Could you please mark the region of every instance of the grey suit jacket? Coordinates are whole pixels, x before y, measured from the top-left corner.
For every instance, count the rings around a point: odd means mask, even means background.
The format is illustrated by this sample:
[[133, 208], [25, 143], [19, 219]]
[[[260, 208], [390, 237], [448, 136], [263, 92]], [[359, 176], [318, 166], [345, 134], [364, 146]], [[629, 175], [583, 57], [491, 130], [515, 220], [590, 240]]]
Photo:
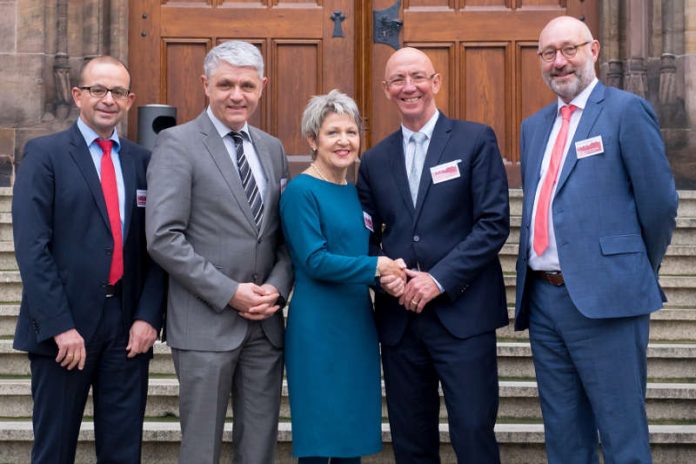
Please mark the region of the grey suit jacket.
[[[259, 232], [256, 227], [236, 168], [208, 115], [204, 112], [194, 120], [161, 132], [158, 136], [147, 174], [148, 192], [146, 215], [146, 235], [150, 254], [169, 274], [168, 305], [166, 326], [168, 343], [171, 347], [190, 350], [219, 351], [233, 350], [239, 346], [246, 335], [248, 322], [227, 304], [241, 282], [272, 283], [286, 300], [293, 280], [289, 256], [283, 242], [278, 211], [281, 184], [287, 180], [288, 166], [281, 142], [263, 131], [250, 127], [250, 134], [268, 181], [264, 202], [264, 218]], [[283, 343], [283, 319], [280, 311], [262, 323], [263, 330], [274, 345], [280, 347]]]

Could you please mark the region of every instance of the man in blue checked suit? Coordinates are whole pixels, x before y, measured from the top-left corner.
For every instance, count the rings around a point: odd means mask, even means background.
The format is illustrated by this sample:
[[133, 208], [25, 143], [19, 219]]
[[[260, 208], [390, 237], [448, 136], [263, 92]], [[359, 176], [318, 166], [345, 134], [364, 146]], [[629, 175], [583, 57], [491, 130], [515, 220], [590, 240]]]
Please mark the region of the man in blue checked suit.
[[597, 80], [594, 67], [601, 47], [584, 23], [568, 16], [553, 19], [542, 31], [539, 40], [539, 54], [543, 79], [559, 99], [523, 122], [521, 133], [521, 162], [524, 202], [517, 273], [516, 314], [515, 329], [529, 331], [545, 428], [547, 456], [550, 464], [597, 463], [598, 435], [606, 463], [651, 463], [647, 418], [644, 404], [646, 381], [649, 314], [661, 308], [665, 299], [658, 282], [658, 269], [671, 239], [677, 210], [677, 194], [655, 114], [647, 101], [629, 93], [605, 86]]

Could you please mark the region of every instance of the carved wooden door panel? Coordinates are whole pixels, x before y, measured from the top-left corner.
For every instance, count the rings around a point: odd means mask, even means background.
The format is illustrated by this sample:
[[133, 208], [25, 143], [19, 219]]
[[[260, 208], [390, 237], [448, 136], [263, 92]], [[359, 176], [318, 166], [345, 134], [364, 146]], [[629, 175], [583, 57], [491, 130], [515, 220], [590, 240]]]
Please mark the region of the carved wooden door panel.
[[[138, 104], [161, 103], [177, 106], [177, 123], [187, 122], [199, 114], [207, 104], [200, 78], [204, 56], [215, 45], [225, 40], [240, 39], [256, 44], [264, 57], [269, 83], [251, 123], [281, 138], [291, 161], [291, 169], [295, 174], [307, 164], [308, 146], [299, 133], [301, 113], [310, 96], [338, 88], [350, 95], [355, 95], [354, 75], [355, 53], [354, 2], [349, 0], [131, 0], [129, 6], [129, 63]], [[130, 136], [135, 137], [137, 111], [132, 111], [129, 122]]]
[[[596, 37], [598, 24], [597, 0], [129, 0], [129, 62], [138, 104], [166, 103], [177, 107], [179, 124], [191, 119], [205, 108], [206, 100], [200, 80], [204, 56], [211, 47], [225, 40], [242, 39], [258, 45], [264, 57], [269, 84], [251, 123], [277, 136], [283, 141], [294, 173], [301, 171], [309, 160], [307, 144], [300, 136], [300, 114], [310, 96], [337, 88], [356, 98], [367, 123], [363, 148], [368, 148], [398, 127], [398, 116], [383, 94], [381, 86], [385, 62], [396, 46], [415, 46], [427, 52], [443, 77], [443, 87], [437, 98], [438, 106], [450, 117], [483, 122], [492, 126], [496, 132], [512, 186], [519, 186], [518, 151], [519, 125], [522, 119], [552, 100], [553, 96], [541, 81], [536, 50], [539, 31], [549, 19], [564, 14], [585, 18]], [[136, 111], [132, 111], [129, 119], [130, 137], [136, 137]], [[381, 11], [391, 9], [391, 16]]]
[[[597, 37], [598, 19], [596, 1], [580, 0], [374, 0], [374, 8], [380, 12], [396, 5], [399, 10], [398, 19], [387, 11], [374, 15], [383, 36], [388, 36], [390, 27], [401, 22], [401, 46], [413, 46], [423, 50], [431, 57], [436, 69], [443, 77], [443, 86], [437, 98], [438, 107], [450, 117], [486, 123], [495, 130], [500, 148], [505, 161], [511, 186], [519, 187], [519, 127], [522, 120], [553, 100], [553, 95], [542, 82], [536, 52], [539, 32], [552, 17], [566, 14], [584, 18]], [[398, 116], [383, 94], [381, 86], [386, 60], [393, 50], [388, 44], [372, 44], [370, 69], [371, 73], [370, 101], [368, 107], [372, 144], [398, 128]]]

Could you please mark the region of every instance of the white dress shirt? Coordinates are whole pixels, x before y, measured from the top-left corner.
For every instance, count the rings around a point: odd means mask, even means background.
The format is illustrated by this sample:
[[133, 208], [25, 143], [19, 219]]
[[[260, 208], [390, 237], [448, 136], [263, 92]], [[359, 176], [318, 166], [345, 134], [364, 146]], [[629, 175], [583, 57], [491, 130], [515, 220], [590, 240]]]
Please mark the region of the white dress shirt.
[[[116, 180], [118, 196], [120, 221], [123, 235], [124, 231], [125, 213], [125, 185], [120, 160], [120, 143], [116, 128], [108, 139], [113, 141], [111, 157], [114, 168]], [[87, 145], [99, 178], [101, 182], [101, 162], [103, 154], [101, 147], [96, 143], [96, 139], [102, 138], [98, 134], [78, 117], [77, 121], [77, 125]], [[123, 239], [125, 243], [125, 237]]]
[[[534, 233], [534, 225], [540, 191], [549, 165], [552, 149], [561, 127], [562, 120], [559, 109], [567, 104], [558, 98], [556, 119], [548, 139], [541, 166], [540, 178], [535, 195], [530, 226], [529, 245], [529, 267], [534, 270], [555, 271], [561, 271], [560, 266], [553, 222], [553, 202], [557, 184], [554, 186], [549, 208], [549, 235], [548, 246], [541, 256], [537, 256], [533, 249]], [[577, 107], [571, 116], [567, 139], [558, 172], [559, 180], [572, 141], [588, 99], [598, 81], [597, 78], [569, 103]]]
[[[263, 201], [267, 187], [267, 179], [252, 141], [249, 130], [248, 124], [246, 122], [239, 132], [247, 133], [243, 143], [244, 154], [254, 177], [260, 195]], [[238, 168], [235, 145], [231, 136], [227, 136], [231, 130], [213, 114], [209, 106], [206, 111], [215, 128], [220, 136], [235, 167]]]

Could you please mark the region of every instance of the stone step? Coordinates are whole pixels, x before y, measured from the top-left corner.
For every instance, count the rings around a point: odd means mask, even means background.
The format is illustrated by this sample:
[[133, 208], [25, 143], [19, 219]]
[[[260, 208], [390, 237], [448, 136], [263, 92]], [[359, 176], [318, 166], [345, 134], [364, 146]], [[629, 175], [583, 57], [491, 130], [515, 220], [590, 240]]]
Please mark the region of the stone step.
[[12, 194], [12, 187], [0, 187], [0, 212], [11, 212]]
[[[696, 276], [666, 275], [661, 275], [659, 280], [667, 298], [669, 306], [696, 306]], [[506, 289], [507, 301], [511, 306], [515, 301], [515, 293], [516, 277], [512, 274], [506, 274], [504, 277]]]
[[[668, 307], [651, 315], [650, 334], [650, 340], [659, 342], [668, 341], [688, 341], [696, 343], [696, 308], [692, 307], [683, 308], [675, 307]], [[14, 335], [19, 306], [18, 304], [0, 304], [0, 337], [10, 338]], [[526, 331], [518, 332], [514, 330], [514, 307], [509, 307], [508, 312], [511, 322], [508, 326], [498, 329], [497, 333], [498, 338], [509, 339], [525, 340], [529, 337]]]
[[[667, 297], [669, 305], [675, 306], [696, 306], [696, 276], [664, 275], [660, 277], [660, 283]], [[21, 294], [22, 290], [21, 279], [18, 271], [0, 271], [0, 304], [17, 303], [21, 300]], [[515, 276], [512, 274], [505, 274], [505, 281], [508, 304], [513, 304], [515, 300]]]
[[[660, 271], [660, 275], [676, 275], [693, 276], [696, 280], [696, 245], [672, 245], [668, 247], [667, 252], [661, 266]], [[508, 241], [501, 250], [499, 256], [504, 273], [511, 274], [516, 272], [516, 263], [519, 244]], [[696, 243], [696, 235], [692, 238], [692, 243]]]
[[[696, 421], [696, 383], [648, 383], [646, 399], [649, 421]], [[500, 404], [498, 416], [500, 421], [521, 420], [528, 422], [532, 420], [541, 420], [536, 381], [516, 381], [500, 380]], [[179, 389], [178, 381], [174, 377], [150, 378], [146, 416], [152, 418], [165, 419], [179, 417], [178, 401]], [[29, 378], [0, 379], [0, 409], [2, 417], [15, 419], [30, 418], [32, 413], [31, 388]], [[280, 418], [290, 418], [287, 387], [283, 384]], [[447, 412], [443, 401], [441, 401], [440, 419], [446, 423]], [[93, 416], [92, 402], [88, 400], [85, 412], [86, 417]], [[383, 399], [382, 417], [387, 418], [386, 404]], [[232, 418], [231, 405], [226, 416]]]
[[[696, 379], [696, 343], [651, 343], [648, 348], [648, 377], [653, 380]], [[531, 350], [528, 342], [510, 342], [504, 341], [497, 344], [498, 369], [501, 377], [512, 378], [535, 378], [534, 370], [531, 358]], [[0, 340], [0, 375], [4, 376], [13, 375], [29, 376], [29, 366], [26, 354], [12, 349], [12, 340]], [[150, 373], [156, 375], [174, 375], [174, 371], [169, 348], [164, 344], [158, 342], [155, 346], [155, 355], [150, 365]]]
[[[546, 464], [543, 428], [541, 424], [500, 423], [495, 426], [496, 437], [500, 445], [502, 462], [509, 464]], [[684, 464], [696, 462], [696, 425], [650, 425], [650, 437], [654, 464]], [[146, 421], [144, 425], [142, 462], [150, 464], [161, 464], [176, 463], [181, 434], [178, 422]], [[31, 423], [27, 421], [6, 421], [0, 423], [0, 462], [7, 464], [24, 464], [28, 462], [33, 438]], [[85, 421], [82, 425], [75, 464], [94, 463], [94, 434], [93, 423]], [[275, 464], [294, 464], [291, 454], [292, 429], [289, 422], [280, 422], [279, 427]], [[382, 424], [383, 451], [363, 459], [364, 464], [390, 464], [394, 462], [389, 425]], [[440, 453], [443, 464], [453, 464], [457, 462], [452, 448], [447, 424], [440, 424]], [[226, 463], [231, 457], [232, 423], [227, 422], [224, 427], [222, 458]]]
[[[668, 249], [662, 264], [660, 271], [662, 275], [684, 275], [696, 277], [696, 245], [671, 245]], [[509, 241], [503, 247], [499, 255], [504, 273], [514, 273], [516, 269], [516, 263], [519, 244]], [[14, 252], [14, 244], [10, 241], [0, 241], [0, 271], [17, 271], [18, 268]], [[693, 237], [692, 243], [696, 241], [696, 236]]]
[[[696, 343], [696, 307], [682, 308], [668, 307], [662, 310], [651, 313], [650, 330], [650, 342], [685, 342]], [[511, 321], [509, 325], [497, 330], [497, 335], [499, 339], [510, 340], [528, 340], [528, 331], [514, 331], [514, 307], [509, 307], [508, 314]]]
[[[696, 190], [681, 190], [677, 192], [679, 197], [678, 214], [679, 217], [696, 217]], [[510, 216], [521, 216], [522, 210], [523, 195], [521, 189], [510, 189], [509, 193], [510, 211]]]

